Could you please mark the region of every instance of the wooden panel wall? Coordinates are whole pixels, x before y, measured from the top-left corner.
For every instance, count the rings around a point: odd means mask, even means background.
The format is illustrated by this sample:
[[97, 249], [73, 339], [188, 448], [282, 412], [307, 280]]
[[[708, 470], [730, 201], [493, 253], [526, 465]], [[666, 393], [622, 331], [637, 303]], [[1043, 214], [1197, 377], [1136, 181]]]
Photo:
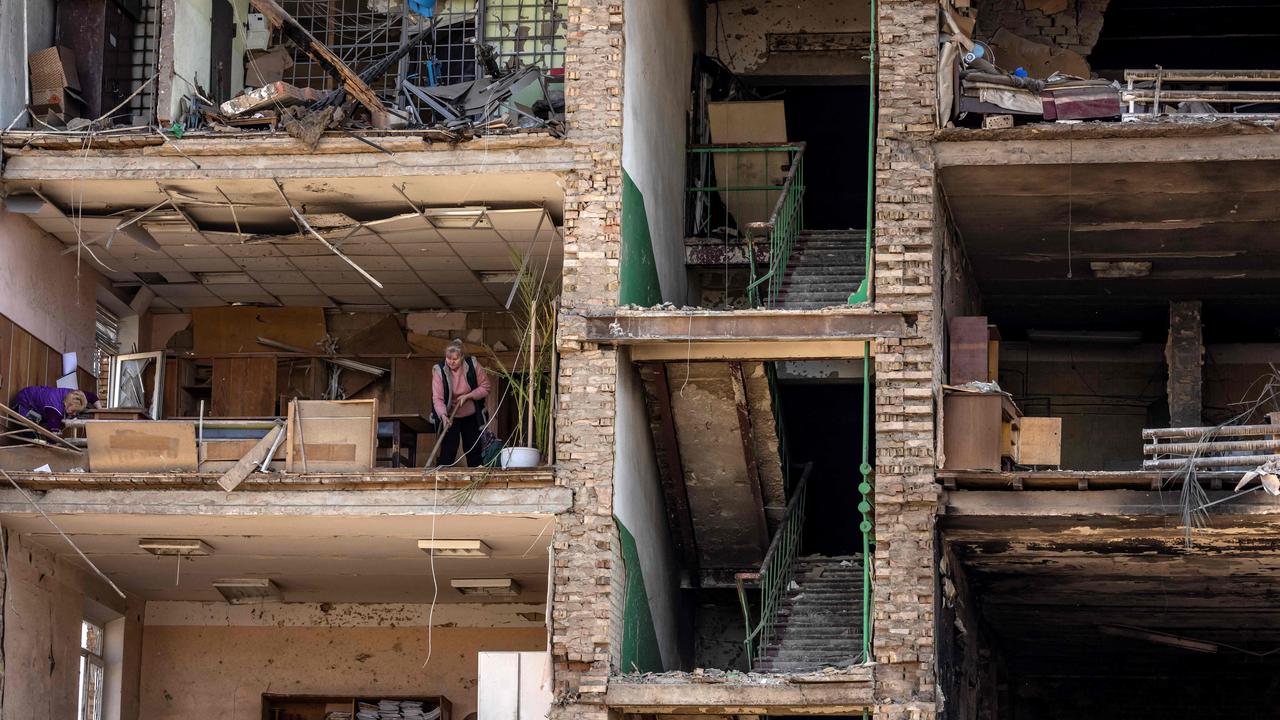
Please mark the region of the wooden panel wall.
[[[10, 403], [14, 394], [23, 388], [34, 385], [55, 385], [61, 373], [61, 352], [43, 343], [4, 316], [0, 316], [0, 396], [6, 404]], [[83, 384], [86, 378], [81, 376], [82, 387], [93, 387]]]

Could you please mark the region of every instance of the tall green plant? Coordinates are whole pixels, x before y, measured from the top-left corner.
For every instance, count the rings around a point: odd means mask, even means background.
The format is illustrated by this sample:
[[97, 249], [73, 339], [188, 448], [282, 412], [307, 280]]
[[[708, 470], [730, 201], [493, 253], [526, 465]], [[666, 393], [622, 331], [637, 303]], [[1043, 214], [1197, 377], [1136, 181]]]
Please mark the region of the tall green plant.
[[520, 344], [510, 367], [494, 352], [494, 372], [503, 379], [510, 394], [509, 401], [514, 402], [518, 410], [519, 421], [511, 437], [511, 445], [537, 448], [544, 458], [548, 458], [550, 449], [555, 380], [553, 376], [555, 329], [558, 300], [558, 284], [548, 282], [540, 274], [541, 268], [531, 268], [519, 254], [513, 254], [513, 262], [518, 272], [516, 283], [518, 306], [513, 309], [516, 320], [516, 334]]

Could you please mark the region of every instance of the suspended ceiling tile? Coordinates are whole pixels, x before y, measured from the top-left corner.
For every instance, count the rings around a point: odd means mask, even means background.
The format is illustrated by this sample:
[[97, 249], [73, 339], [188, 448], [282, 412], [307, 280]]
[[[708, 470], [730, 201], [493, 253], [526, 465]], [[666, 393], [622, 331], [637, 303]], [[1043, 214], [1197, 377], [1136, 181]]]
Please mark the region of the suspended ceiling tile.
[[177, 300], [182, 300], [213, 297], [209, 290], [204, 285], [197, 283], [187, 283], [183, 284], [159, 284], [150, 286], [159, 296]]
[[209, 286], [210, 291], [214, 294], [228, 302], [275, 302], [275, 297], [256, 284], [216, 284]]
[[468, 270], [448, 269], [432, 269], [418, 269], [414, 272], [422, 281], [428, 284], [433, 284], [437, 282], [457, 282], [461, 277], [471, 281], [475, 276]]
[[292, 258], [295, 265], [300, 269], [307, 271], [320, 271], [325, 270], [334, 271], [350, 269], [350, 265], [335, 255], [330, 253], [322, 256], [300, 256]]
[[464, 270], [468, 269], [463, 261], [451, 253], [447, 252], [432, 255], [422, 254], [405, 254], [404, 259], [409, 266], [416, 270]]
[[201, 258], [185, 259], [181, 260], [181, 264], [187, 271], [200, 273], [211, 272], [235, 272], [242, 271], [242, 268], [232, 260], [227, 258], [210, 257], [208, 258]]
[[285, 283], [283, 284], [295, 283], [307, 284], [307, 277], [305, 274], [295, 271], [280, 270], [263, 272], [251, 267], [248, 271], [249, 276], [257, 282], [262, 283]]
[[453, 282], [447, 283], [433, 283], [431, 287], [436, 292], [442, 295], [459, 294], [483, 294], [485, 291], [483, 286], [478, 282], [467, 282], [465, 283]]
[[478, 295], [456, 294], [455, 295], [443, 294], [442, 298], [448, 307], [459, 309], [483, 309], [500, 307], [500, 304], [492, 297], [488, 295]]
[[205, 243], [186, 243], [181, 245], [165, 246], [165, 252], [172, 257], [180, 260], [187, 258], [225, 258], [226, 254], [217, 246], [212, 245]]
[[[368, 284], [367, 280], [357, 272], [344, 264], [343, 270], [323, 271], [308, 271], [305, 276], [312, 282], [322, 287], [340, 284]], [[374, 275], [379, 281], [383, 281], [381, 277]]]
[[544, 218], [545, 212], [539, 207], [538, 209], [521, 209], [491, 210], [487, 213], [490, 223], [495, 229], [504, 230], [526, 229], [531, 230], [537, 228], [540, 222], [544, 225], [552, 224], [549, 217]]
[[420, 296], [426, 294], [426, 288], [421, 284], [394, 284], [386, 283], [380, 291], [382, 295], [390, 297]]
[[387, 256], [371, 256], [353, 252], [348, 254], [352, 261], [367, 271], [383, 270], [390, 271], [409, 271], [410, 269], [404, 259], [397, 255]]
[[255, 272], [261, 271], [298, 272], [296, 265], [292, 263], [290, 258], [278, 256], [272, 256], [270, 257], [258, 257], [249, 259], [245, 259], [240, 263], [249, 270]]
[[[500, 257], [492, 256], [484, 256], [482, 257], [467, 257], [467, 263], [473, 270], [494, 272], [499, 271], [509, 271], [514, 273], [518, 269], [519, 265], [513, 262], [512, 258], [505, 256]], [[530, 266], [540, 269], [542, 264], [539, 259], [535, 262], [531, 261]]]
[[281, 303], [287, 306], [298, 307], [336, 307], [336, 303], [332, 299], [327, 296], [321, 295], [279, 295], [277, 296]]
[[375, 299], [379, 297], [378, 289], [371, 285], [367, 284], [336, 284], [323, 286], [323, 291], [337, 299], [348, 298]]
[[396, 249], [381, 240], [374, 239], [367, 241], [357, 241], [351, 240], [336, 245], [340, 251], [349, 256], [384, 257], [395, 257], [399, 254]]
[[280, 296], [295, 296], [320, 293], [314, 285], [307, 283], [291, 283], [269, 282], [262, 285], [265, 290], [273, 295]]
[[[113, 256], [119, 259], [120, 264], [135, 272], [176, 272], [190, 269], [182, 267], [174, 260], [149, 253], [145, 256], [137, 255], [122, 255], [113, 252]], [[118, 251], [117, 247], [113, 245], [113, 251]]]

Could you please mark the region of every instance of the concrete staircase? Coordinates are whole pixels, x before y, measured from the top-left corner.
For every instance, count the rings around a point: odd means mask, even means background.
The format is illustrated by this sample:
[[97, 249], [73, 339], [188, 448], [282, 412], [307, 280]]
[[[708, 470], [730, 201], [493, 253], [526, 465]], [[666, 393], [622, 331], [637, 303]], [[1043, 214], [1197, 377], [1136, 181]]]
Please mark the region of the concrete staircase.
[[813, 309], [845, 304], [866, 274], [865, 233], [859, 230], [803, 230], [798, 237], [778, 295], [777, 306], [784, 309]]
[[762, 658], [756, 660], [754, 671], [769, 673], [792, 673], [852, 665], [860, 659], [862, 644], [863, 569], [861, 556], [832, 557], [806, 556], [793, 561], [793, 582], [797, 586], [788, 591], [778, 615], [773, 643]]

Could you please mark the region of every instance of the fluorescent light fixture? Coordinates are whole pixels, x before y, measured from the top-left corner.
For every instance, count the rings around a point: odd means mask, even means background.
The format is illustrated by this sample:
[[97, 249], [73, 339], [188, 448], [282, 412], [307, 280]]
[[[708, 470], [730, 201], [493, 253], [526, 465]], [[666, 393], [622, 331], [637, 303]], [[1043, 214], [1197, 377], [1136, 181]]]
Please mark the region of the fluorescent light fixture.
[[486, 214], [487, 208], [481, 207], [471, 207], [467, 208], [447, 209], [423, 209], [423, 216], [437, 228], [450, 228], [454, 229], [481, 228], [490, 229], [492, 226]]
[[487, 544], [480, 540], [448, 540], [436, 539], [434, 540], [418, 540], [418, 548], [423, 551], [436, 556], [442, 557], [490, 558], [491, 550]]
[[213, 548], [203, 541], [199, 539], [167, 538], [143, 538], [138, 541], [138, 547], [154, 555], [181, 556], [207, 556], [213, 554]]
[[272, 580], [264, 578], [232, 578], [213, 580], [213, 586], [231, 605], [258, 604], [272, 602], [282, 602], [283, 598], [280, 589]]
[[161, 252], [161, 245], [147, 230], [137, 223], [133, 223], [117, 228], [121, 233], [146, 249], [155, 252]]
[[477, 595], [495, 597], [508, 597], [520, 595], [520, 586], [511, 578], [475, 578], [473, 579], [454, 579], [450, 581], [452, 588], [463, 595]]
[[1032, 329], [1027, 331], [1028, 339], [1035, 342], [1091, 343], [1104, 344], [1135, 344], [1140, 342], [1142, 338], [1141, 331], [1103, 331], [1081, 330], [1040, 330]]
[[1175, 635], [1131, 626], [1119, 625], [1101, 625], [1097, 628], [1104, 634], [1120, 637], [1131, 638], [1203, 653], [1217, 653], [1219, 647], [1216, 643], [1194, 640]]
[[18, 194], [6, 196], [2, 200], [2, 206], [5, 211], [12, 213], [32, 215], [40, 212], [46, 204], [44, 199], [34, 194]]

